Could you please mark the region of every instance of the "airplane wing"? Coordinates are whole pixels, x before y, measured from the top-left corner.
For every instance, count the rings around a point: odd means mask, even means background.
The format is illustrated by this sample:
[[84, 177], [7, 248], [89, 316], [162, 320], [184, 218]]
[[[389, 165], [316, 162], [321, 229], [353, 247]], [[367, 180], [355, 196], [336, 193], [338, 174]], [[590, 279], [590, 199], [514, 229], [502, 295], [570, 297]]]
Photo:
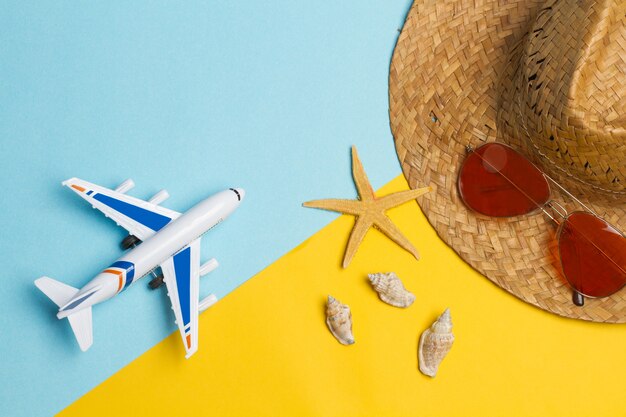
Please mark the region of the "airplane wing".
[[69, 187], [93, 206], [115, 221], [118, 225], [123, 227], [131, 234], [144, 241], [170, 222], [179, 217], [180, 213], [140, 199], [132, 197], [116, 191], [99, 186], [77, 178], [71, 178], [62, 183]]
[[186, 351], [186, 358], [190, 357], [198, 349], [198, 331], [199, 297], [200, 259], [200, 238], [191, 243], [166, 261], [161, 266], [169, 297]]

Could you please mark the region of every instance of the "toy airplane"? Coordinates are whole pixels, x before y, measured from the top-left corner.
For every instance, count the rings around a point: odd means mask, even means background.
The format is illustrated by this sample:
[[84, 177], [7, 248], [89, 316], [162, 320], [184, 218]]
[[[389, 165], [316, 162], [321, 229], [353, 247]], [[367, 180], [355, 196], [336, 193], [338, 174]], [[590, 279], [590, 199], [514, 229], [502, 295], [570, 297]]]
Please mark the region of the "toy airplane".
[[[188, 358], [198, 349], [198, 314], [216, 302], [217, 298], [212, 294], [199, 302], [199, 278], [217, 268], [218, 264], [214, 258], [200, 266], [200, 239], [203, 234], [227, 218], [240, 204], [245, 195], [244, 190], [232, 188], [218, 193], [204, 200], [183, 214], [158, 205], [170, 196], [165, 189], [156, 194], [147, 202], [124, 194], [134, 186], [133, 180], [125, 180], [114, 191], [76, 178], [72, 178], [62, 182], [130, 233], [121, 244], [126, 249], [132, 249], [100, 273], [80, 290], [44, 276], [34, 281], [37, 287], [59, 306], [58, 319], [67, 317], [81, 350], [86, 351], [93, 343], [92, 322], [92, 306], [115, 296], [143, 276], [152, 273], [155, 277], [150, 283], [151, 288], [157, 288], [165, 281], [168, 293]], [[154, 271], [160, 266], [162, 274], [157, 275]]]

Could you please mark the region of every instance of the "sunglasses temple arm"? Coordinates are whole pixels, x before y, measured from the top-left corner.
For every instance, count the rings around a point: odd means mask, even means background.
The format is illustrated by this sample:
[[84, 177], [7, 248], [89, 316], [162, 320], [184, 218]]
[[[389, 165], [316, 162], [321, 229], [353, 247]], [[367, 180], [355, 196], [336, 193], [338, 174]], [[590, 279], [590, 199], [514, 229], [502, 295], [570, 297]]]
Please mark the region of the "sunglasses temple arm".
[[[566, 218], [567, 214], [565, 210], [561, 205], [554, 201], [549, 201], [546, 205], [554, 210], [554, 212], [560, 216], [564, 219]], [[579, 306], [584, 306], [584, 296], [576, 290], [572, 288], [572, 301], [574, 305]], [[558, 225], [560, 224], [555, 218], [542, 207], [542, 211], [549, 217]], [[563, 210], [562, 214], [559, 210]]]
[[591, 212], [594, 216], [598, 217], [596, 213], [590, 208], [583, 203], [571, 193], [563, 187], [551, 177], [544, 173], [543, 174], [544, 176], [554, 184], [562, 191], [566, 194], [577, 203], [583, 207], [589, 212]]
[[584, 304], [584, 296], [578, 292], [574, 289], [572, 289], [573, 293], [572, 294], [572, 302], [577, 306], [583, 306]]

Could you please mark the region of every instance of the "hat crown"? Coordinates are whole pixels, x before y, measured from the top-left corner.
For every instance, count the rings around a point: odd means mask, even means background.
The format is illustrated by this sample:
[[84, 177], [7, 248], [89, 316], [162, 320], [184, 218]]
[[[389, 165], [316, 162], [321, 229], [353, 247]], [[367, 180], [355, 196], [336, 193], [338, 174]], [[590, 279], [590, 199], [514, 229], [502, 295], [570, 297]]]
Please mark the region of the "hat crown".
[[520, 119], [535, 150], [550, 161], [553, 166], [584, 182], [604, 190], [618, 192], [626, 192], [626, 2], [604, 1], [581, 1], [567, 0], [552, 2], [541, 10], [528, 36], [518, 82]]

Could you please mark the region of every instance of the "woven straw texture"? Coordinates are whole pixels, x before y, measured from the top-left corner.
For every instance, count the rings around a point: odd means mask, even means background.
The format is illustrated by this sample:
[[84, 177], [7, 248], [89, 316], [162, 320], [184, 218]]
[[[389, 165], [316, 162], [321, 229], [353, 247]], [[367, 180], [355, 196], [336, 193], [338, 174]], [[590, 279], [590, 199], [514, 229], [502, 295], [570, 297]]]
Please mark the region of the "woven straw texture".
[[[409, 13], [393, 55], [389, 77], [390, 121], [400, 162], [412, 189], [430, 184], [435, 191], [420, 197], [419, 204], [438, 234], [467, 262], [497, 285], [525, 301], [561, 316], [600, 322], [626, 323], [626, 288], [603, 299], [586, 299], [584, 307], [576, 307], [571, 300], [571, 290], [561, 272], [555, 227], [542, 213], [499, 220], [470, 212], [459, 198], [456, 186], [458, 170], [464, 158], [466, 145], [478, 146], [485, 142], [498, 140], [513, 146], [604, 218], [622, 231], [626, 229], [626, 112], [626, 77], [623, 72], [626, 67], [626, 30], [624, 6], [613, 2], [574, 1], [416, 0]], [[553, 187], [552, 198], [571, 211], [583, 209]]]

